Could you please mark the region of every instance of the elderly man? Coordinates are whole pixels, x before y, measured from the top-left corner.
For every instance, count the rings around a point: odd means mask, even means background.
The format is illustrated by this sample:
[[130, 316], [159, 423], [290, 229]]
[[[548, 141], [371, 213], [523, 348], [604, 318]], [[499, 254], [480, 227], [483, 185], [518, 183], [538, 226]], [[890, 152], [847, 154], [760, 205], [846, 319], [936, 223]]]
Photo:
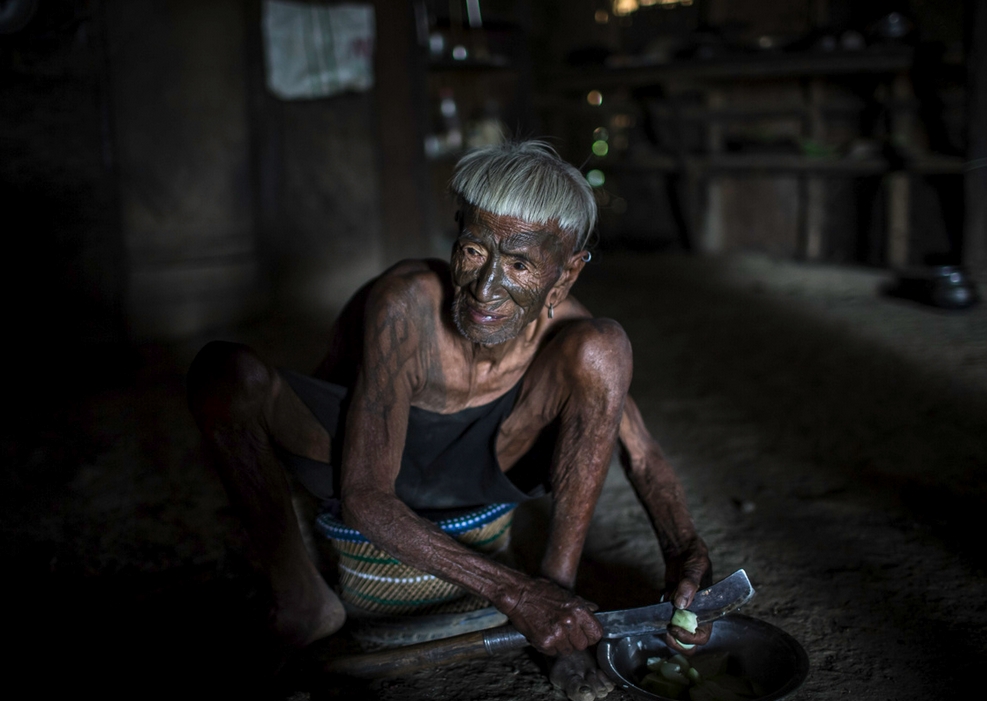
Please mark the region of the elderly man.
[[[665, 593], [682, 609], [712, 576], [706, 547], [695, 531], [677, 479], [628, 394], [632, 371], [631, 344], [615, 321], [594, 318], [569, 293], [590, 256], [585, 245], [597, 218], [594, 196], [584, 178], [543, 143], [523, 141], [468, 153], [459, 163], [450, 187], [459, 202], [459, 232], [449, 264], [434, 260], [401, 262], [365, 286], [349, 303], [332, 329], [328, 355], [311, 378], [277, 370], [244, 346], [214, 342], [196, 357], [188, 377], [190, 408], [215, 455], [222, 480], [243, 521], [272, 588], [272, 629], [286, 644], [301, 647], [335, 632], [345, 621], [343, 607], [309, 560], [296, 523], [283, 465], [320, 498], [340, 500], [343, 519], [392, 556], [487, 599], [540, 651], [556, 658], [550, 677], [572, 699], [602, 698], [612, 687], [586, 650], [602, 636], [593, 604], [572, 593], [585, 536], [617, 441], [624, 467], [654, 526], [666, 562]], [[530, 498], [551, 491], [553, 506], [546, 553], [538, 576], [527, 575], [491, 560], [458, 543], [417, 513], [423, 509], [465, 507]], [[709, 630], [671, 629], [668, 641], [677, 650], [708, 640]]]

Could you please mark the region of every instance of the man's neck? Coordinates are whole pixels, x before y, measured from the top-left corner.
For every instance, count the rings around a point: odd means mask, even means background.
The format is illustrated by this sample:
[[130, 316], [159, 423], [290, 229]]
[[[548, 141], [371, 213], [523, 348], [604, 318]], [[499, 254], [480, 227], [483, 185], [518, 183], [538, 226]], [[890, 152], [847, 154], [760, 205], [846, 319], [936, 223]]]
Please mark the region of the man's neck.
[[489, 345], [473, 342], [463, 337], [463, 345], [467, 361], [476, 371], [485, 372], [496, 371], [504, 366], [510, 366], [518, 362], [527, 364], [536, 349], [537, 341], [542, 329], [542, 319], [537, 319], [527, 325], [518, 336], [501, 343]]

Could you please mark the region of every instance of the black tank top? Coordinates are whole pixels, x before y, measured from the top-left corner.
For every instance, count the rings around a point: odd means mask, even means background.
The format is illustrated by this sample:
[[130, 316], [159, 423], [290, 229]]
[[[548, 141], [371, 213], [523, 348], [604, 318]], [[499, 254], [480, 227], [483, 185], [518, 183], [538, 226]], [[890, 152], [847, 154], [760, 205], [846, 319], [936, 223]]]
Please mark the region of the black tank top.
[[[500, 424], [512, 411], [521, 386], [519, 381], [512, 389], [490, 403], [451, 414], [442, 414], [415, 407], [410, 408], [406, 440], [395, 488], [397, 497], [415, 511], [451, 510], [498, 503], [523, 501], [545, 493], [544, 485], [539, 484], [524, 492], [501, 470], [496, 458], [496, 440]], [[333, 465], [340, 465], [341, 446], [348, 403], [348, 388], [285, 370], [280, 373], [333, 438]], [[339, 496], [339, 474], [330, 465], [294, 455], [282, 454], [282, 458], [311, 492], [325, 499]]]

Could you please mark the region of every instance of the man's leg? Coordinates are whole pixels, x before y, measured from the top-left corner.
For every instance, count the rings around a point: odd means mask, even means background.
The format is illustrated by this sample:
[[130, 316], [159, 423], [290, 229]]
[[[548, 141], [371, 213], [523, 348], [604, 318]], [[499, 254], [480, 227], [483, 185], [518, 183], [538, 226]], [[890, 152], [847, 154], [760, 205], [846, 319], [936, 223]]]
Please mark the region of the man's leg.
[[273, 367], [268, 366], [247, 346], [215, 341], [202, 348], [188, 372], [189, 407], [204, 436], [230, 500], [245, 525], [251, 544], [270, 584], [273, 600], [271, 623], [273, 631], [289, 646], [300, 647], [336, 632], [346, 619], [341, 603], [325, 582], [307, 554], [293, 508], [288, 481], [272, 447], [274, 442], [289, 452], [323, 462], [330, 462], [331, 437]]
[[[502, 425], [497, 444], [498, 458], [503, 469], [509, 469], [533, 445], [539, 433], [550, 424], [557, 422], [558, 436], [550, 469], [553, 509], [546, 553], [541, 566], [541, 575], [564, 587], [572, 589], [590, 521], [610, 464], [632, 371], [631, 346], [619, 324], [607, 320], [580, 320], [563, 329], [539, 353], [525, 377], [515, 409]], [[614, 686], [599, 669], [591, 655], [586, 651], [556, 659], [550, 677], [573, 701], [587, 701], [605, 696]]]

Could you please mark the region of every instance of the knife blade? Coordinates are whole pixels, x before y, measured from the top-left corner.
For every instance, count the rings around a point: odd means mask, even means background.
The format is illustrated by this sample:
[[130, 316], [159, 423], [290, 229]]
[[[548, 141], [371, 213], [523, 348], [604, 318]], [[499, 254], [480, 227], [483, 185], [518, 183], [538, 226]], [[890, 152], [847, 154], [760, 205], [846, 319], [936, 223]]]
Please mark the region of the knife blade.
[[[755, 592], [745, 570], [740, 569], [728, 577], [697, 593], [688, 610], [697, 615], [699, 625], [713, 621], [735, 610], [749, 601]], [[604, 629], [604, 638], [611, 639], [662, 633], [666, 631], [676, 610], [671, 601], [639, 608], [599, 613], [595, 614]]]
[[[604, 630], [604, 639], [614, 639], [664, 633], [670, 624], [675, 608], [670, 601], [649, 606], [594, 614]], [[749, 601], [755, 593], [752, 585], [745, 571], [741, 569], [724, 579], [698, 592], [688, 610], [696, 614], [699, 624], [711, 622], [735, 610]], [[507, 625], [483, 631], [484, 646], [490, 655], [523, 646], [528, 642], [513, 626]]]

